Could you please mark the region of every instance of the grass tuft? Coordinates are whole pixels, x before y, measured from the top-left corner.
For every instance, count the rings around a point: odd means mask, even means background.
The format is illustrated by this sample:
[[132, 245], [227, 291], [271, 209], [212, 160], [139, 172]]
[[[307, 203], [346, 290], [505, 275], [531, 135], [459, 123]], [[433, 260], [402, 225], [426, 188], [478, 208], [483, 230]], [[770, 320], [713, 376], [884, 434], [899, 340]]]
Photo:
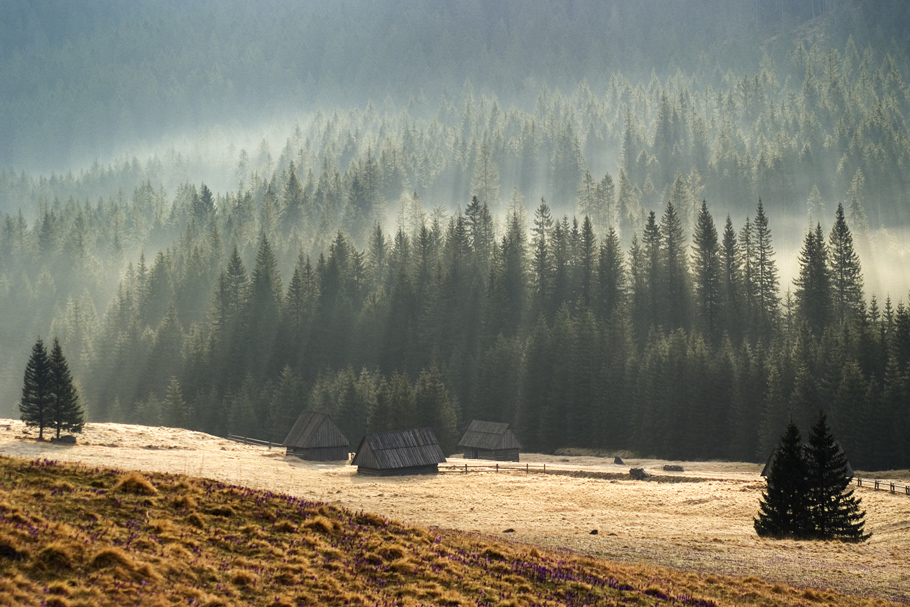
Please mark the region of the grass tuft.
[[317, 516], [306, 522], [304, 526], [308, 529], [322, 534], [331, 535], [335, 534], [337, 527], [335, 522], [323, 516]]
[[193, 512], [186, 517], [186, 521], [191, 525], [199, 529], [205, 529], [206, 525], [205, 521], [199, 513]]
[[120, 479], [111, 490], [137, 495], [154, 495], [159, 492], [150, 481], [140, 474], [136, 472], [131, 472]]
[[28, 551], [22, 547], [19, 541], [4, 533], [0, 533], [0, 563], [4, 560], [16, 561], [20, 561], [24, 559], [28, 556]]
[[235, 586], [243, 588], [255, 585], [258, 580], [256, 576], [247, 570], [235, 570], [230, 577], [230, 582]]
[[205, 513], [210, 515], [224, 517], [228, 518], [236, 516], [236, 513], [232, 507], [228, 505], [218, 505], [209, 507], [204, 510]]
[[278, 522], [274, 526], [274, 531], [282, 533], [294, 533], [298, 531], [298, 527], [286, 519]]
[[39, 570], [43, 570], [52, 573], [56, 573], [67, 570], [72, 570], [78, 559], [76, 555], [70, 546], [61, 542], [53, 542], [38, 552], [34, 566]]
[[175, 508], [180, 509], [194, 510], [198, 507], [198, 503], [194, 497], [190, 495], [183, 495], [183, 494], [176, 497], [173, 502]]
[[135, 566], [132, 560], [126, 553], [119, 549], [115, 548], [106, 548], [95, 554], [92, 558], [89, 564], [90, 568], [95, 570], [106, 569], [117, 567], [121, 567], [128, 570], [133, 570]]

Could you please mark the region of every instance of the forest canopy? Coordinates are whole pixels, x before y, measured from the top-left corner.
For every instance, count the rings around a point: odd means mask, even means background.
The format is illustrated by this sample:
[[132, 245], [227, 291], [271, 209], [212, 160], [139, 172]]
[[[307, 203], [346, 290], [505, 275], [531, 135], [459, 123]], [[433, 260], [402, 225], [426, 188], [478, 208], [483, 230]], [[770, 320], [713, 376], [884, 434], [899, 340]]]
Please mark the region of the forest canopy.
[[[140, 4], [134, 12], [97, 2], [78, 15], [69, 5], [7, 3], [0, 77], [9, 112], [0, 118], [7, 168], [0, 170], [0, 304], [6, 312], [0, 320], [0, 413], [13, 414], [23, 364], [36, 335], [59, 335], [90, 419], [180, 425], [223, 435], [235, 430], [279, 441], [303, 407], [331, 412], [351, 440], [390, 424], [434, 426], [449, 439], [480, 415], [512, 423], [528, 449], [625, 449], [672, 458], [765, 459], [790, 418], [805, 428], [822, 408], [854, 465], [879, 468], [906, 466], [910, 455], [910, 314], [886, 265], [903, 256], [910, 157], [908, 67], [904, 3], [829, 2], [651, 3], [648, 19], [634, 3], [476, 3], [262, 4], [253, 19], [246, 4]], [[188, 144], [79, 165], [72, 158], [100, 158], [191, 126], [199, 136]], [[133, 41], [116, 74], [110, 64], [123, 37]], [[326, 36], [325, 24], [346, 20], [339, 36]], [[192, 17], [174, 30], [167, 25], [174, 12]], [[37, 158], [72, 168], [47, 173]], [[67, 72], [53, 88], [43, 80]]]

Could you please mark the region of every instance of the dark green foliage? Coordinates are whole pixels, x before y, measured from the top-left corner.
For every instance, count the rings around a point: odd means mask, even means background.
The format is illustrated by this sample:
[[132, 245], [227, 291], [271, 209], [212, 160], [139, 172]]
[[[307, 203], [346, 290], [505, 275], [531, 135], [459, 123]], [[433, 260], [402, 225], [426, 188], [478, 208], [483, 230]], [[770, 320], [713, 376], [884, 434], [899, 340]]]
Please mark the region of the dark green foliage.
[[836, 214], [836, 220], [829, 236], [830, 269], [832, 288], [832, 300], [834, 317], [841, 322], [860, 318], [863, 311], [863, 284], [860, 260], [854, 249], [852, 235], [845, 219], [843, 206], [839, 203]]
[[828, 256], [820, 224], [813, 230], [809, 230], [805, 237], [803, 246], [799, 256], [799, 276], [794, 280], [797, 317], [801, 322], [806, 322], [813, 333], [818, 337], [830, 322], [832, 305], [831, 276], [828, 263]]
[[[703, 201], [693, 235], [694, 249], [694, 266], [693, 279], [695, 290], [695, 300], [701, 329], [714, 343], [719, 338], [722, 314], [722, 283], [721, 260], [716, 228], [705, 201]], [[734, 269], [732, 265], [734, 256], [732, 252], [729, 256], [731, 265], [725, 268], [726, 272], [727, 289], [733, 290], [735, 282]], [[731, 249], [734, 244], [730, 243]]]
[[53, 413], [53, 408], [55, 404], [54, 379], [50, 361], [43, 341], [39, 339], [35, 343], [25, 369], [21, 400], [19, 406], [22, 420], [30, 427], [39, 427], [39, 440], [43, 440], [43, 434], [44, 428], [52, 425]]
[[806, 453], [809, 466], [808, 478], [810, 485], [809, 499], [815, 537], [825, 540], [866, 541], [871, 534], [864, 534], [864, 524], [865, 512], [860, 509], [861, 501], [850, 487], [851, 478], [845, 453], [835, 440], [828, 425], [825, 413], [821, 410], [817, 421], [811, 429]]
[[49, 360], [52, 379], [52, 386], [54, 397], [52, 413], [52, 426], [56, 432], [56, 438], [60, 438], [61, 432], [81, 432], [84, 424], [84, 413], [79, 401], [79, 397], [67, 362], [64, 356], [58, 339], [55, 338]]
[[759, 198], [755, 219], [755, 240], [752, 263], [754, 276], [755, 299], [754, 303], [757, 321], [756, 330], [760, 338], [769, 339], [777, 325], [779, 317], [779, 276], [774, 256], [769, 221]]
[[810, 510], [811, 505], [809, 491], [808, 468], [804, 454], [801, 435], [797, 426], [791, 421], [787, 427], [771, 457], [770, 468], [767, 475], [767, 486], [762, 495], [758, 516], [754, 521], [754, 527], [759, 536], [775, 538], [805, 539], [813, 536], [813, 521]]
[[[398, 113], [394, 90], [388, 104], [314, 114], [274, 156], [267, 143], [238, 155], [233, 191], [212, 192], [206, 165], [131, 161], [63, 177], [0, 172], [0, 205], [22, 205], [26, 212], [0, 215], [0, 306], [20, 312], [0, 319], [0, 332], [20, 351], [49, 326], [59, 334], [96, 419], [162, 423], [170, 379], [176, 376], [188, 412], [183, 424], [211, 432], [236, 431], [279, 438], [294, 398], [321, 400], [329, 410], [345, 409], [353, 433], [364, 433], [370, 420], [385, 425], [388, 407], [434, 369], [461, 424], [488, 411], [515, 425], [529, 450], [554, 449], [568, 444], [685, 457], [764, 458], [790, 417], [805, 425], [820, 405], [831, 406], [831, 422], [856, 464], [868, 469], [910, 465], [908, 386], [910, 315], [906, 306], [862, 302], [862, 277], [842, 208], [828, 237], [829, 311], [815, 286], [825, 243], [815, 229], [802, 280], [792, 294], [781, 294], [769, 225], [782, 226], [782, 242], [793, 236], [785, 209], [811, 192], [813, 220], [826, 221], [824, 205], [842, 199], [863, 259], [879, 226], [906, 221], [892, 204], [905, 190], [906, 63], [900, 50], [810, 47], [779, 40], [765, 61], [721, 78], [710, 64], [687, 76], [637, 81], [617, 72], [608, 85], [532, 89], [538, 103], [510, 106], [486, 90], [436, 98], [429, 90]], [[14, 403], [18, 362], [0, 361], [0, 403]], [[729, 213], [719, 244], [708, 207], [701, 199], [714, 200], [712, 211]], [[507, 216], [495, 215], [499, 186], [514, 187]], [[417, 404], [400, 422], [418, 423], [424, 406]], [[526, 18], [507, 10], [501, 16], [505, 25]], [[743, 217], [760, 194], [763, 198], [751, 220]], [[522, 199], [551, 201], [526, 211]], [[347, 368], [367, 371], [340, 379]], [[615, 184], [605, 167], [618, 166]]]
[[43, 430], [47, 427], [55, 430], [56, 438], [60, 438], [61, 432], [81, 432], [84, 422], [82, 410], [72, 376], [58, 340], [55, 338], [50, 357], [41, 339], [37, 340], [32, 349], [32, 353], [26, 366], [21, 400], [19, 406], [22, 420], [30, 427], [39, 427], [39, 440], [43, 440]]
[[771, 456], [767, 472], [767, 486], [762, 496], [758, 516], [754, 521], [754, 527], [759, 536], [781, 539], [863, 541], [871, 537], [863, 531], [865, 512], [860, 509], [860, 502], [850, 487], [852, 473], [843, 450], [832, 435], [824, 412], [820, 411], [817, 421], [811, 428], [808, 444], [804, 445], [797, 425], [791, 420]]

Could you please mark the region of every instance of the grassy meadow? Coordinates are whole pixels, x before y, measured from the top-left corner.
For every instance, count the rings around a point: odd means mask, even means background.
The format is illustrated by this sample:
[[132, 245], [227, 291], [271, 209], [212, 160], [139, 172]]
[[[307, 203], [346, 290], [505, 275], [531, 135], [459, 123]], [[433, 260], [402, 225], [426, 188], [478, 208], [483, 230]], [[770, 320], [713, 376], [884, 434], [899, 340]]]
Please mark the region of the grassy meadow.
[[68, 607], [114, 605], [195, 605], [212, 607], [235, 605], [514, 605], [735, 605], [886, 604], [883, 600], [769, 583], [754, 577], [740, 578], [704, 575], [646, 565], [622, 564], [491, 537], [403, 524], [385, 517], [285, 495], [181, 475], [129, 472], [37, 459], [0, 456], [0, 605]]

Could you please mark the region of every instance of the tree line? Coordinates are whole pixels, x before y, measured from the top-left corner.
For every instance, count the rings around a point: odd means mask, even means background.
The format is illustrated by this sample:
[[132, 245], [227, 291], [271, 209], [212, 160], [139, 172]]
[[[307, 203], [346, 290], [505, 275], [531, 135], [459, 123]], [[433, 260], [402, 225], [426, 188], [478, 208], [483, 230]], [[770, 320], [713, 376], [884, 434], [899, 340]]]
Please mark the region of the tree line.
[[373, 223], [413, 212], [401, 201], [403, 191], [451, 209], [476, 196], [499, 216], [515, 190], [530, 201], [544, 195], [556, 212], [573, 214], [580, 182], [586, 189], [579, 215], [588, 215], [600, 233], [613, 226], [625, 242], [642, 227], [648, 210], [659, 207], [672, 195], [679, 197], [677, 209], [690, 233], [703, 197], [737, 216], [747, 213], [761, 195], [774, 213], [796, 214], [827, 220], [837, 202], [843, 202], [855, 231], [907, 224], [908, 217], [899, 201], [909, 186], [904, 168], [910, 160], [906, 118], [910, 109], [907, 66], [898, 49], [863, 48], [851, 39], [837, 47], [803, 43], [748, 70], [703, 74], [682, 71], [645, 81], [617, 71], [605, 82], [581, 82], [565, 92], [544, 84], [534, 88], [534, 104], [513, 104], [492, 94], [478, 94], [470, 83], [437, 98], [416, 97], [405, 105], [367, 103], [356, 108], [325, 107], [302, 120], [283, 142], [263, 140], [257, 147], [228, 153], [223, 141], [197, 143], [202, 153], [172, 153], [146, 160], [125, 159], [108, 166], [97, 164], [77, 174], [38, 176], [6, 170], [0, 172], [0, 208], [30, 210], [72, 198], [81, 201], [125, 197], [148, 182], [153, 191], [176, 192], [185, 182], [206, 182], [217, 191], [252, 190], [258, 203], [271, 184], [278, 198], [292, 172], [300, 185], [298, 205], [305, 250], [314, 256], [327, 247], [332, 234], [342, 228], [362, 248]]
[[[623, 247], [614, 228], [598, 234], [589, 218], [555, 217], [544, 200], [531, 214], [516, 200], [500, 225], [478, 198], [453, 215], [432, 214], [409, 231], [403, 226], [390, 235], [374, 224], [366, 247], [359, 248], [341, 231], [315, 260], [300, 250], [286, 274], [281, 271], [277, 247], [264, 231], [244, 248], [237, 244], [246, 195], [224, 210], [204, 188], [187, 192], [184, 205], [171, 212], [183, 214], [184, 231], [172, 247], [129, 267], [105, 314], [99, 318], [90, 299], [72, 300], [53, 324], [70, 351], [79, 351], [78, 373], [92, 419], [182, 425], [219, 434], [238, 431], [280, 441], [298, 411], [307, 406], [332, 413], [352, 439], [393, 419], [402, 425], [439, 424], [452, 437], [476, 417], [513, 422], [528, 449], [550, 451], [562, 447], [627, 449], [671, 458], [760, 460], [766, 458], [790, 418], [807, 428], [817, 410], [825, 409], [853, 462], [872, 469], [903, 466], [907, 460], [910, 341], [910, 314], [904, 305], [863, 299], [862, 271], [842, 206], [828, 233], [818, 224], [807, 230], [793, 289], [781, 287], [769, 217], [762, 204], [737, 227], [729, 216], [719, 231], [706, 203], [702, 204], [690, 237], [672, 201]], [[265, 199], [260, 225], [268, 225], [269, 201]]]

